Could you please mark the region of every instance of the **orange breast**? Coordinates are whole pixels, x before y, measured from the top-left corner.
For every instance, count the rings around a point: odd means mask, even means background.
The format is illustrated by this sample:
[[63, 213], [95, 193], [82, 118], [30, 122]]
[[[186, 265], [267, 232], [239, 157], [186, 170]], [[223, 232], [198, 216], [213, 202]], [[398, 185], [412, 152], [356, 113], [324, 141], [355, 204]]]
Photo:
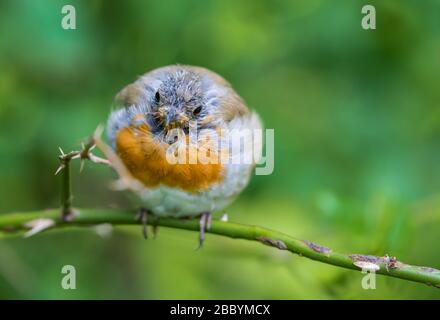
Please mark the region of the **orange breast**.
[[133, 176], [140, 180], [146, 187], [154, 187], [161, 184], [172, 187], [177, 187], [189, 192], [197, 192], [205, 190], [215, 183], [219, 182], [223, 179], [221, 163], [173, 164], [166, 159], [166, 152], [168, 144], [155, 140], [146, 124], [136, 128], [125, 128], [120, 130], [116, 137], [116, 151]]

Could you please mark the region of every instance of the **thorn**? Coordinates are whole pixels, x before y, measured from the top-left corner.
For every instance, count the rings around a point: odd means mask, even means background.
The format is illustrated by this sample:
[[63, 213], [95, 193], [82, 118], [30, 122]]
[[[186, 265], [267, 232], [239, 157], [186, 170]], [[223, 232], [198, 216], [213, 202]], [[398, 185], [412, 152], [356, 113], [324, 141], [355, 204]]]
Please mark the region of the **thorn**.
[[104, 128], [102, 124], [99, 124], [95, 130], [94, 134], [93, 135], [93, 139], [94, 141], [99, 140]]
[[55, 173], [55, 175], [56, 175], [65, 168], [65, 165], [63, 164], [61, 164], [57, 169]]
[[80, 161], [80, 167], [79, 172], [81, 173], [83, 171], [84, 165], [85, 162], [83, 158], [81, 158]]
[[65, 154], [61, 147], [59, 147], [59, 150], [62, 156], [66, 155]]
[[47, 229], [55, 225], [55, 221], [52, 219], [43, 218], [39, 218], [39, 219], [32, 220], [28, 222], [24, 225], [26, 228], [30, 228], [30, 230], [29, 231], [25, 233], [24, 237], [26, 238], [30, 237]]

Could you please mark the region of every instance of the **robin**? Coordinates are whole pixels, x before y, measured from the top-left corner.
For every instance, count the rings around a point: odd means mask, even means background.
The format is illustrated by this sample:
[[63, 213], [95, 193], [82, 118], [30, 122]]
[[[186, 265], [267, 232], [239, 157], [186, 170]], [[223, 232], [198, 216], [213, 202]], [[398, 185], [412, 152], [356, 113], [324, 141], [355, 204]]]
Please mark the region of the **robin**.
[[144, 223], [143, 234], [147, 236], [146, 221], [148, 214], [159, 217], [200, 218], [199, 247], [203, 244], [205, 231], [210, 230], [211, 212], [220, 211], [227, 206], [241, 193], [248, 183], [254, 167], [259, 160], [253, 149], [242, 146], [232, 148], [229, 140], [245, 138], [257, 130], [262, 130], [262, 124], [257, 114], [250, 110], [228, 82], [216, 73], [201, 67], [181, 65], [172, 65], [153, 70], [140, 77], [133, 83], [128, 85], [118, 93], [115, 100], [117, 109], [111, 112], [107, 125], [107, 132], [110, 145], [133, 177], [141, 183], [144, 192], [139, 193], [143, 209], [140, 210], [140, 217]]

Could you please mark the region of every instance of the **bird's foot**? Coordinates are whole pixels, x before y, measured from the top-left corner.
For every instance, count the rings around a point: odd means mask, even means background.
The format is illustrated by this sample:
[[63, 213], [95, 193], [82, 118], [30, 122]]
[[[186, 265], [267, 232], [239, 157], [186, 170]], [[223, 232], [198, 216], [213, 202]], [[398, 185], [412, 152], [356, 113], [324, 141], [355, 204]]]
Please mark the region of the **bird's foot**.
[[148, 230], [147, 225], [148, 219], [148, 215], [152, 213], [147, 209], [142, 207], [138, 210], [136, 217], [136, 220], [141, 222], [142, 224], [142, 232], [144, 239], [148, 239]]
[[211, 228], [212, 215], [211, 212], [206, 212], [201, 214], [199, 222], [200, 229], [199, 234], [199, 244], [197, 250], [201, 249], [203, 246], [203, 245], [205, 238], [205, 232], [210, 230]]

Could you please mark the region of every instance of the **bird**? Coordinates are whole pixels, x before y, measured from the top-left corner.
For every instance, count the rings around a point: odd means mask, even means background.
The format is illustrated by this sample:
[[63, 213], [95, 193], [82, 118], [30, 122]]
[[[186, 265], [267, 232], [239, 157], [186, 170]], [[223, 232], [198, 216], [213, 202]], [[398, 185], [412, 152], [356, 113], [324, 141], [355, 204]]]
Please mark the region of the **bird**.
[[[256, 164], [261, 158], [250, 148], [243, 147], [231, 148], [230, 138], [244, 132], [244, 136], [254, 137], [253, 133], [263, 128], [259, 115], [248, 107], [244, 101], [222, 76], [204, 67], [185, 65], [170, 65], [155, 69], [144, 74], [132, 83], [124, 87], [116, 96], [114, 105], [107, 122], [107, 135], [110, 146], [131, 174], [141, 185], [139, 218], [143, 223], [143, 235], [147, 238], [147, 217], [199, 218], [199, 248], [203, 245], [206, 231], [209, 231], [213, 212], [222, 211], [235, 200], [248, 184]], [[183, 145], [182, 153], [186, 161], [176, 163], [169, 161], [170, 149], [173, 145], [175, 154]], [[206, 154], [211, 161], [198, 161], [197, 154]], [[195, 161], [187, 161], [188, 156], [191, 150], [196, 153]], [[257, 150], [261, 145], [261, 141], [255, 143]]]

